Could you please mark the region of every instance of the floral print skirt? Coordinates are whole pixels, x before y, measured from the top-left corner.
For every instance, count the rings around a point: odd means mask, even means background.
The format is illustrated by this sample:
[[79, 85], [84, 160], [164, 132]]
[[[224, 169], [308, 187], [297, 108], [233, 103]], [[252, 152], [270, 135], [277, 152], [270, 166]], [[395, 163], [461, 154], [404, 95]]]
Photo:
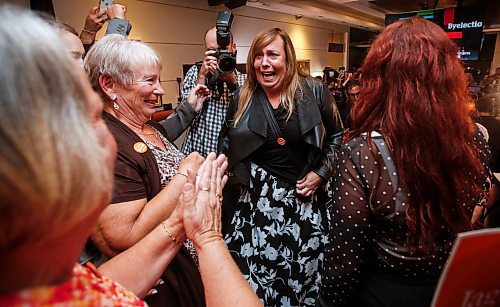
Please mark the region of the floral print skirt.
[[[252, 187], [242, 188], [238, 203], [233, 206], [234, 214], [230, 225], [225, 234], [225, 240], [234, 259], [245, 277], [265, 306], [314, 306], [316, 302], [320, 279], [319, 270], [322, 266], [324, 246], [329, 243], [328, 235], [330, 227], [329, 215], [326, 203], [318, 201], [319, 195], [306, 199], [297, 198], [295, 192], [295, 186], [280, 180], [254, 164], [251, 167]], [[326, 194], [321, 198], [326, 200]]]

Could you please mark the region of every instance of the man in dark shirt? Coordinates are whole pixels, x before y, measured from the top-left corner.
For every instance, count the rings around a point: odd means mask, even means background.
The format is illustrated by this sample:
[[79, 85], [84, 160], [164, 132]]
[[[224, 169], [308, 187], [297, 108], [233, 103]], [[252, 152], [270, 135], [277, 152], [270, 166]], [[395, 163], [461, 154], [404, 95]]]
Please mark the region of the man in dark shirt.
[[341, 115], [344, 125], [345, 128], [351, 128], [351, 124], [350, 111], [352, 105], [356, 103], [359, 97], [360, 93], [360, 85], [359, 81], [355, 80], [351, 81], [347, 84], [347, 101], [344, 107], [339, 107], [339, 111]]

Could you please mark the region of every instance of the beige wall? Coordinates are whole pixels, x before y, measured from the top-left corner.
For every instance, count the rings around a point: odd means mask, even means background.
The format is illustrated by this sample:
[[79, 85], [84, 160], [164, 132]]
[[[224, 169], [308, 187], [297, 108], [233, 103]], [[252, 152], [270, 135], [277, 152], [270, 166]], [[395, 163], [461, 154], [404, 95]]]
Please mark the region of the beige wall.
[[[343, 54], [348, 51], [348, 46], [345, 44], [344, 39], [344, 34], [342, 33], [333, 33], [329, 41], [333, 43], [340, 43], [344, 44], [344, 53], [342, 53], [334, 52], [327, 52], [327, 59], [328, 65], [336, 69], [337, 69], [341, 66], [348, 66], [344, 64], [344, 56], [345, 55]], [[321, 73], [317, 73], [316, 75], [322, 75], [322, 71]], [[315, 73], [311, 75], [315, 76]]]
[[0, 5], [5, 3], [9, 4], [26, 8], [30, 8], [30, 1], [28, 0], [1, 0], [0, 3]]
[[[162, 78], [166, 93], [163, 102], [176, 102], [177, 88], [176, 77], [182, 77], [182, 64], [193, 63], [202, 59], [204, 50], [203, 35], [208, 28], [215, 25], [218, 11], [226, 7], [209, 7], [206, 0], [160, 0], [154, 1], [122, 0], [119, 2], [127, 6], [127, 18], [132, 22], [133, 28], [129, 38], [136, 38], [148, 43], [161, 54], [164, 68], [162, 72]], [[342, 33], [348, 31], [348, 27], [306, 18], [295, 20], [293, 15], [283, 14], [247, 7], [241, 7], [233, 11], [234, 17], [232, 30], [238, 49], [237, 63], [245, 63], [247, 54], [254, 36], [259, 30], [269, 27], [280, 27], [287, 31], [293, 40], [297, 55], [299, 60], [310, 60], [310, 66], [311, 74], [318, 75], [326, 65], [337, 67], [342, 65], [343, 58], [342, 54], [327, 53], [328, 42], [335, 42], [342, 43]], [[97, 0], [81, 0], [77, 1], [53, 0], [56, 16], [63, 21], [73, 26], [79, 31], [83, 26], [85, 18], [90, 8], [98, 2]]]

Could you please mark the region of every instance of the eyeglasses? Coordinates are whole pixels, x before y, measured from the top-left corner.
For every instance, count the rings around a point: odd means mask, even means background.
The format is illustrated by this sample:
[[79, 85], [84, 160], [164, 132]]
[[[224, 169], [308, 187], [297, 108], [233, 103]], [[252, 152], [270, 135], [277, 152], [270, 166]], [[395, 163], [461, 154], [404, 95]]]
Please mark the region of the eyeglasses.
[[357, 99], [360, 95], [360, 93], [349, 93], [348, 96], [352, 98], [356, 97]]

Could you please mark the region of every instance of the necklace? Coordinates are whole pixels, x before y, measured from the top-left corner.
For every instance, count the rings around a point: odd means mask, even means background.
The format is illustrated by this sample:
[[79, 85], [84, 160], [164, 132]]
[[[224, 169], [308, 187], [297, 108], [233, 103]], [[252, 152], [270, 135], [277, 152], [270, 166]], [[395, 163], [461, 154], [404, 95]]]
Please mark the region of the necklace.
[[136, 133], [143, 136], [153, 136], [157, 139], [159, 139], [159, 135], [158, 137], [157, 133], [138, 133], [140, 132]]
[[141, 135], [146, 137], [149, 136], [153, 136], [157, 139], [159, 140], [160, 139], [156, 130], [157, 129], [155, 129], [149, 125], [145, 124], [144, 126], [147, 126], [151, 128], [153, 132], [151, 133], [146, 133], [142, 132], [144, 128], [139, 131], [134, 131], [136, 134]]

